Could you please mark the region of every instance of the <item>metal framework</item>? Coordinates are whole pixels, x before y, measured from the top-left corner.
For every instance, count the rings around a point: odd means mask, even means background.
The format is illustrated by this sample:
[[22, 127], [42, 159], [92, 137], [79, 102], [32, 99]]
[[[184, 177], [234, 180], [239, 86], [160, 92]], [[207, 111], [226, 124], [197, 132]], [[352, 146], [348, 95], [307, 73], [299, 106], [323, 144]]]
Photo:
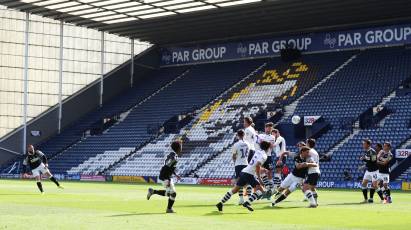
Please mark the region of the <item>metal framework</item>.
[[225, 39], [230, 38], [235, 39], [253, 35], [267, 35], [306, 31], [312, 31], [320, 29], [349, 27], [407, 21], [411, 20], [409, 0], [392, 0], [388, 1], [374, 0], [255, 0], [18, 0], [0, 0], [0, 4], [7, 6], [7, 7], [69, 23], [111, 33], [160, 45], [193, 42], [197, 42], [202, 40]]

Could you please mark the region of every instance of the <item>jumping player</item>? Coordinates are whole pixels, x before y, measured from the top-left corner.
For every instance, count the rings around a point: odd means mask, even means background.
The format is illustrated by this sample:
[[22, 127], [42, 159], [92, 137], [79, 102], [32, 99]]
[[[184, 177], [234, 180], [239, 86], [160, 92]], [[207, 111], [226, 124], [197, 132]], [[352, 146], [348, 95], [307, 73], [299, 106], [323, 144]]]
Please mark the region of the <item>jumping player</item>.
[[[248, 157], [249, 149], [248, 145], [245, 143], [243, 139], [245, 134], [243, 130], [238, 130], [237, 132], [237, 136], [238, 142], [235, 143], [232, 148], [232, 157], [235, 167], [235, 178], [237, 182], [239, 178], [242, 170], [248, 165], [248, 160], [247, 162]], [[239, 194], [239, 205], [242, 205], [244, 202], [243, 194], [244, 195], [243, 187], [240, 187], [238, 192]]]
[[269, 142], [272, 145], [267, 153], [267, 159], [264, 164], [263, 166], [267, 171], [268, 172], [262, 175], [262, 180], [264, 184], [265, 189], [267, 192], [267, 198], [270, 198], [273, 192], [274, 192], [273, 175], [273, 167], [274, 169], [272, 155], [273, 150], [272, 148], [274, 144], [275, 140], [275, 138], [272, 134], [273, 126], [273, 124], [274, 123], [270, 122], [265, 124], [265, 132], [262, 134], [258, 134], [257, 137], [257, 143], [261, 143], [263, 141]]
[[[248, 145], [249, 149], [248, 160], [249, 163], [254, 154], [255, 150], [255, 145], [257, 145], [256, 141], [257, 139], [257, 133], [254, 128], [254, 126], [253, 119], [250, 117], [245, 117], [243, 121], [245, 137], [244, 135], [244, 142]], [[249, 184], [247, 187], [247, 195], [250, 196], [252, 195], [252, 188]]]
[[[315, 167], [319, 166], [315, 163], [311, 163], [306, 161], [309, 155], [310, 148], [306, 147], [302, 147], [299, 154], [294, 157], [295, 166], [293, 170], [284, 180], [281, 184], [278, 190], [276, 195], [277, 197], [275, 201], [271, 205], [273, 207], [280, 202], [287, 198], [287, 196], [300, 187], [308, 172], [308, 168]], [[311, 203], [315, 203], [314, 198], [312, 195], [310, 190], [308, 190], [307, 195], [310, 201], [310, 207], [318, 207], [315, 205], [311, 205]], [[288, 152], [282, 153], [287, 154]]]
[[246, 185], [250, 185], [254, 188], [255, 192], [249, 197], [249, 200], [243, 203], [243, 207], [247, 208], [250, 211], [254, 211], [250, 204], [261, 197], [264, 191], [262, 185], [261, 174], [266, 170], [262, 166], [267, 159], [267, 152], [270, 148], [270, 143], [263, 141], [260, 145], [261, 150], [256, 151], [253, 157], [249, 163], [248, 163], [247, 167], [243, 169], [237, 182], [235, 186], [231, 190], [227, 192], [221, 200], [216, 206], [220, 212], [223, 211], [223, 206], [231, 197], [231, 196], [239, 191], [241, 187], [243, 187]]
[[[378, 171], [377, 158], [377, 154], [374, 149], [371, 148], [371, 140], [367, 139], [366, 139], [364, 140], [363, 141], [363, 148], [365, 152], [363, 156], [361, 156], [360, 160], [364, 161], [366, 164], [366, 170], [363, 178], [362, 185], [362, 192], [364, 197], [364, 201], [361, 203], [373, 203], [373, 198], [376, 188], [377, 190]], [[370, 190], [370, 197], [368, 200], [367, 197], [368, 190], [367, 186], [369, 181], [373, 182], [372, 183], [372, 187]]]
[[[273, 131], [272, 132], [275, 138], [275, 142], [273, 146], [274, 147], [274, 151], [276, 155], [277, 159], [279, 159], [283, 152], [284, 153], [286, 150], [286, 143], [284, 138], [280, 135], [280, 131], [277, 129], [273, 129]], [[285, 165], [286, 159], [284, 156], [281, 161], [277, 161], [276, 167], [274, 175], [274, 184], [275, 188], [278, 188], [280, 185], [282, 181], [282, 177], [281, 175], [282, 171], [282, 167]]]
[[182, 141], [172, 141], [171, 146], [172, 152], [167, 155], [163, 166], [160, 171], [159, 179], [163, 181], [164, 190], [155, 190], [152, 188], [148, 188], [147, 200], [149, 200], [152, 195], [155, 194], [162, 196], [166, 196], [169, 198], [167, 208], [165, 213], [175, 213], [173, 207], [177, 193], [173, 181], [172, 176], [175, 175], [178, 181], [181, 178], [177, 175], [175, 171], [178, 160], [182, 153]]
[[383, 193], [385, 196], [384, 203], [392, 203], [392, 202], [389, 185], [390, 181], [390, 162], [393, 157], [393, 155], [391, 152], [391, 145], [389, 142], [385, 142], [383, 146], [383, 150], [379, 152], [377, 158], [377, 163], [379, 168], [378, 181], [382, 181], [382, 185], [381, 190], [377, 192], [382, 195]]
[[48, 161], [46, 156], [39, 150], [35, 150], [34, 146], [32, 145], [28, 145], [27, 155], [26, 156], [23, 162], [23, 165], [28, 166], [29, 166], [31, 170], [33, 175], [36, 179], [37, 183], [37, 186], [41, 193], [41, 194], [45, 194], [44, 193], [41, 181], [41, 174], [43, 174], [47, 176], [52, 182], [56, 184], [58, 188], [63, 189], [63, 188], [56, 179], [51, 173], [48, 168]]

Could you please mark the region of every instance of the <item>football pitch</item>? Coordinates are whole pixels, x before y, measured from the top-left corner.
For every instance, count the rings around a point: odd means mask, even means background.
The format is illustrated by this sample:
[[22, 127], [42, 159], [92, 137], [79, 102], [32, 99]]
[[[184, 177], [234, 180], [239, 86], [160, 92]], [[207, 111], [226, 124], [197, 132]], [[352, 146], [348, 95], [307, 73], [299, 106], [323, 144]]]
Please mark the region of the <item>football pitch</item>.
[[[237, 206], [238, 196], [234, 196], [226, 205], [223, 213], [217, 212], [214, 205], [218, 202], [228, 189], [228, 187], [214, 187], [177, 185], [177, 200], [174, 208], [177, 213], [173, 214], [165, 214], [166, 197], [153, 196], [150, 201], [146, 200], [147, 187], [162, 188], [158, 185], [150, 184], [119, 184], [109, 183], [63, 182], [65, 190], [59, 190], [50, 182], [44, 182], [45, 195], [40, 195], [37, 189], [35, 181], [0, 180], [0, 229], [91, 229], [95, 230], [104, 229], [132, 229], [179, 230], [192, 229], [196, 230], [231, 229], [237, 230], [246, 229], [391, 229], [411, 229], [411, 193], [392, 191], [393, 203], [384, 205], [379, 203], [369, 204], [358, 204], [362, 199], [361, 191], [335, 190], [319, 190], [319, 200], [320, 206], [316, 209], [307, 209], [307, 202], [302, 202], [302, 193], [298, 191], [293, 194], [275, 208], [271, 208], [268, 201], [258, 201], [253, 204], [255, 211], [251, 213], [241, 206]], [[376, 193], [374, 200], [379, 201]]]

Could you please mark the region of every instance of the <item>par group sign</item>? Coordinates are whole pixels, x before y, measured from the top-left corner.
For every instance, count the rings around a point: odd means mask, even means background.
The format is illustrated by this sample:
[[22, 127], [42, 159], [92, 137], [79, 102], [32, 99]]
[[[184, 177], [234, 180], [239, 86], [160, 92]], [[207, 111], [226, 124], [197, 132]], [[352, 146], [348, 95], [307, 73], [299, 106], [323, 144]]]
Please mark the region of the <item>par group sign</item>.
[[279, 56], [281, 49], [288, 48], [295, 48], [303, 52], [326, 51], [369, 47], [376, 46], [392, 45], [411, 44], [411, 24], [403, 24], [401, 25], [395, 25], [343, 31], [322, 32], [272, 38], [213, 44], [213, 43], [192, 46], [170, 47], [163, 47], [161, 50], [161, 61], [162, 65], [173, 65], [199, 63], [262, 57]]

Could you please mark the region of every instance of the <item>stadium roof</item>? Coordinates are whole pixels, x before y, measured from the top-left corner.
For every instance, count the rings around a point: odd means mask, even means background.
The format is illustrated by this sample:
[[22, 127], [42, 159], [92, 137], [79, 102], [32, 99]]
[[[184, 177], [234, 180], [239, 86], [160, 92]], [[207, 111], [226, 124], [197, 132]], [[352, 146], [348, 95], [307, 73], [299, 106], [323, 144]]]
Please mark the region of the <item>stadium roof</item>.
[[388, 1], [374, 0], [239, 0], [19, 0], [0, 0], [0, 4], [11, 8], [78, 25], [96, 29], [157, 44], [179, 43], [204, 40], [241, 37], [259, 34], [268, 34], [295, 31], [310, 30], [328, 27], [353, 26], [363, 24], [406, 21], [411, 19], [409, 0], [392, 0]]

